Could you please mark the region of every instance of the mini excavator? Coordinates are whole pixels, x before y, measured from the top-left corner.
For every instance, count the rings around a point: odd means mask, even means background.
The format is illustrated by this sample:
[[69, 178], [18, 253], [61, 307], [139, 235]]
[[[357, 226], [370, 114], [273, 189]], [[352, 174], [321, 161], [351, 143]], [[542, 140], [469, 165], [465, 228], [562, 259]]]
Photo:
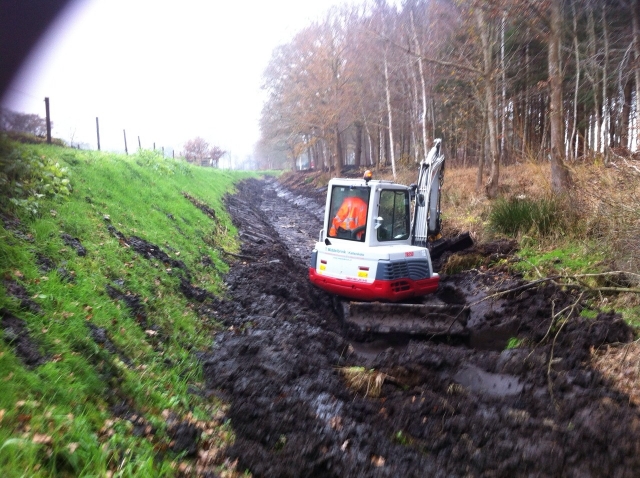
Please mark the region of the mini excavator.
[[[363, 179], [336, 178], [329, 181], [323, 227], [311, 256], [308, 276], [314, 285], [338, 297], [343, 298], [341, 314], [348, 325], [364, 332], [451, 335], [461, 333], [465, 328], [469, 311], [464, 305], [443, 303], [433, 296], [439, 285], [439, 276], [433, 269], [431, 257], [434, 252], [440, 253], [451, 243], [441, 237], [441, 190], [443, 182], [445, 162], [440, 139], [436, 139], [432, 148], [420, 165], [417, 184], [408, 186], [385, 180], [374, 180], [370, 171], [365, 172]], [[468, 234], [457, 243], [472, 243]]]

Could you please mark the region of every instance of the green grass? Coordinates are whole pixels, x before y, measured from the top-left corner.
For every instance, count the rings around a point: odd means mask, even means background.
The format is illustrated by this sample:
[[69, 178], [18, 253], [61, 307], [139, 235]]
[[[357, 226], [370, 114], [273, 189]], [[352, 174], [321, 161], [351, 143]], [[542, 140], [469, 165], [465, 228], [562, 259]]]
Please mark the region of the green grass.
[[[607, 245], [594, 242], [574, 242], [566, 241], [551, 247], [530, 240], [520, 241], [528, 244], [518, 252], [519, 261], [511, 264], [512, 269], [523, 274], [526, 279], [533, 280], [545, 277], [558, 276], [569, 278], [583, 274], [596, 274], [605, 273], [610, 270], [611, 258]], [[601, 292], [591, 294], [587, 301], [587, 307], [581, 310], [580, 316], [589, 319], [594, 319], [600, 311], [614, 310], [622, 315], [625, 321], [634, 328], [640, 327], [640, 298], [634, 293]], [[580, 277], [576, 280], [571, 281], [596, 290], [600, 287], [629, 287], [629, 284], [620, 284], [617, 276], [602, 275], [591, 277]]]
[[[182, 162], [164, 159], [147, 150], [132, 156], [74, 150], [45, 145], [15, 146], [25, 154], [46, 159], [47, 164], [58, 164], [68, 175], [71, 194], [39, 196], [36, 211], [5, 200], [5, 213], [18, 215], [21, 221], [20, 232], [0, 228], [0, 273], [5, 281], [16, 281], [43, 310], [37, 314], [21, 308], [19, 302], [0, 286], [0, 309], [25, 321], [32, 340], [38, 344], [47, 363], [31, 369], [24, 366], [0, 326], [0, 467], [6, 476], [137, 476], [173, 476], [172, 462], [181, 458], [168, 449], [166, 410], [183, 419], [208, 421], [224, 404], [189, 392], [189, 387], [200, 387], [203, 376], [195, 355], [211, 345], [213, 333], [220, 328], [215, 319], [200, 317], [195, 308], [179, 291], [180, 273], [155, 260], [147, 260], [123, 244], [106, 229], [110, 224], [127, 237], [135, 235], [161, 248], [173, 258], [184, 262], [192, 275], [191, 284], [220, 295], [225, 291], [221, 279], [227, 268], [221, 250], [236, 251], [235, 229], [223, 207], [223, 194], [232, 191], [234, 182], [248, 174], [194, 167]], [[142, 327], [123, 302], [110, 298], [105, 289], [110, 285], [141, 298], [148, 323]], [[123, 403], [141, 416], [156, 433], [139, 435], [130, 419], [112, 414], [113, 406]], [[216, 210], [216, 221], [205, 215], [183, 196], [184, 191]], [[78, 238], [88, 253], [82, 258], [60, 238], [62, 232]], [[93, 340], [88, 324], [105, 331], [116, 352]], [[38, 268], [37, 257], [46, 257], [56, 265], [46, 273]], [[75, 280], [69, 283], [57, 272], [60, 267], [74, 274]], [[219, 431], [226, 441], [233, 439], [228, 430]], [[209, 258], [213, 266], [203, 266], [202, 258]]]
[[584, 243], [566, 242], [559, 244], [555, 244], [550, 247], [546, 246], [542, 243], [535, 243], [531, 241], [520, 241], [525, 244], [518, 253], [520, 260], [513, 265], [516, 271], [524, 273], [527, 277], [532, 278], [561, 274], [573, 274], [596, 273], [605, 270], [604, 261], [606, 257], [606, 253], [603, 247], [593, 243]]
[[513, 349], [518, 348], [522, 345], [523, 341], [523, 340], [516, 337], [511, 337], [508, 341], [506, 346], [506, 350], [510, 350]]
[[531, 233], [541, 236], [545, 236], [562, 231], [567, 222], [563, 212], [562, 203], [557, 199], [552, 198], [546, 199], [514, 198], [508, 199], [499, 199], [493, 204], [489, 213], [488, 224], [490, 230], [494, 232], [514, 236]]

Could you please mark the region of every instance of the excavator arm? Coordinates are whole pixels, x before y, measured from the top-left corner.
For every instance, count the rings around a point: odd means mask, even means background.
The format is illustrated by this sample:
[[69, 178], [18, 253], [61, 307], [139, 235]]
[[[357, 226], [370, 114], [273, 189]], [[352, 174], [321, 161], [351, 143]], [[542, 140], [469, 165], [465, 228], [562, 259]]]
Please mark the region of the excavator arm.
[[428, 248], [431, 241], [439, 239], [441, 227], [441, 190], [444, 179], [444, 171], [445, 159], [441, 149], [442, 139], [436, 139], [432, 148], [426, 157], [420, 164], [415, 193], [414, 211], [412, 219], [411, 232], [412, 245]]

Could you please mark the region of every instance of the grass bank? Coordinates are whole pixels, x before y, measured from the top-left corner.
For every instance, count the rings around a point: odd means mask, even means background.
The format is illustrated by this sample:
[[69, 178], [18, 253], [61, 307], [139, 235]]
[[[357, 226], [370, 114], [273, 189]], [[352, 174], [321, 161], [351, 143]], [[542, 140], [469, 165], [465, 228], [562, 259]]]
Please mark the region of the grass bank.
[[222, 460], [219, 450], [234, 439], [224, 420], [224, 404], [202, 393], [198, 352], [207, 348], [219, 324], [212, 318], [199, 314], [193, 293], [224, 294], [221, 277], [226, 271], [225, 252], [236, 251], [235, 229], [223, 207], [223, 197], [245, 173], [200, 168], [147, 151], [128, 156], [41, 145], [21, 145], [4, 141], [0, 150], [1, 179], [3, 188], [0, 239], [0, 271], [4, 287], [0, 287], [0, 467], [6, 476], [168, 476], [195, 470], [232, 475], [232, 466]]

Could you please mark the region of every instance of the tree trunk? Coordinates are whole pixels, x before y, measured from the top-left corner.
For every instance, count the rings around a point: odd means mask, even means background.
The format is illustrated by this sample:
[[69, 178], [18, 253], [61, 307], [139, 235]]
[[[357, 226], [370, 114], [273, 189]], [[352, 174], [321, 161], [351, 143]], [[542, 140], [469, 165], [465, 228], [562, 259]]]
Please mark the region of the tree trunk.
[[483, 9], [479, 8], [476, 11], [476, 17], [480, 33], [483, 56], [483, 83], [485, 99], [484, 104], [488, 129], [490, 154], [491, 170], [489, 180], [485, 187], [487, 197], [491, 199], [497, 197], [498, 192], [499, 172], [499, 154], [497, 140], [497, 133], [495, 113], [496, 111], [496, 104], [494, 88], [492, 46], [489, 36], [489, 26], [486, 21]]
[[336, 177], [340, 177], [343, 158], [343, 150], [342, 145], [341, 136], [338, 123], [334, 127], [336, 146], [335, 156], [335, 160], [334, 164]]
[[[529, 82], [529, 54], [530, 44], [528, 40], [525, 49], [525, 96], [524, 101], [523, 124], [522, 154], [524, 158], [530, 149], [529, 144], [530, 105]], [[527, 28], [527, 38], [529, 38], [529, 28]]]
[[623, 97], [623, 104], [621, 110], [619, 141], [619, 146], [625, 148], [629, 148], [629, 119], [631, 110], [632, 92], [632, 80], [627, 80], [624, 86]]
[[487, 129], [486, 122], [486, 114], [483, 114], [483, 118], [482, 131], [480, 137], [480, 151], [478, 163], [478, 167], [476, 179], [476, 191], [480, 191], [483, 180], [485, 158], [486, 154], [486, 133]]
[[361, 164], [362, 149], [363, 127], [362, 122], [357, 122], [355, 125], [356, 130], [355, 147], [355, 164], [356, 168], [360, 168]]
[[577, 27], [577, 13], [575, 7], [575, 2], [572, 3], [573, 23], [573, 42], [576, 66], [575, 83], [574, 95], [573, 116], [572, 128], [571, 132], [569, 145], [570, 157], [569, 159], [575, 159], [577, 156], [576, 138], [578, 118], [578, 110], [577, 112], [579, 98], [580, 74], [580, 58]]
[[640, 136], [639, 132], [640, 110], [640, 17], [639, 11], [640, 7], [640, 0], [631, 0], [631, 6], [633, 38], [634, 61], [635, 97], [635, 130], [636, 150], [640, 149]]
[[[600, 137], [601, 115], [599, 100], [599, 95], [600, 93], [598, 89], [599, 77], [597, 67], [593, 72], [593, 77], [590, 76], [592, 84], [594, 107], [594, 119], [592, 129], [592, 148], [597, 154], [600, 150]], [[590, 55], [593, 61], [595, 61], [596, 53], [596, 44], [595, 23], [591, 7], [589, 7], [589, 13], [588, 20], [590, 40], [589, 42], [590, 48]], [[555, 2], [560, 0], [552, 0]]]
[[610, 142], [609, 138], [611, 114], [610, 102], [608, 98], [608, 93], [607, 89], [608, 85], [609, 42], [606, 20], [606, 6], [602, 5], [602, 12], [603, 44], [604, 54], [602, 80], [602, 136], [604, 160], [605, 164], [609, 162], [609, 156]]
[[393, 132], [392, 115], [391, 104], [390, 89], [388, 69], [387, 55], [385, 49], [384, 62], [385, 85], [386, 95], [386, 101], [388, 118], [389, 136], [389, 151], [392, 170], [393, 179], [396, 180], [396, 173], [394, 147]]
[[571, 186], [571, 177], [564, 161], [564, 147], [562, 101], [562, 86], [561, 53], [562, 23], [561, 0], [551, 0], [551, 8], [550, 29], [548, 51], [548, 62], [550, 93], [550, 125], [551, 141], [550, 145], [551, 151], [550, 157], [551, 167], [551, 182], [552, 190], [557, 193], [565, 192]]
[[508, 156], [506, 149], [507, 142], [506, 129], [506, 110], [507, 112], [506, 103], [506, 77], [505, 54], [505, 39], [506, 17], [506, 11], [502, 14], [501, 25], [500, 38], [501, 44], [500, 48], [501, 50], [500, 57], [501, 67], [501, 95], [500, 116], [501, 120], [500, 143], [500, 156], [503, 164], [507, 164], [506, 161]]

